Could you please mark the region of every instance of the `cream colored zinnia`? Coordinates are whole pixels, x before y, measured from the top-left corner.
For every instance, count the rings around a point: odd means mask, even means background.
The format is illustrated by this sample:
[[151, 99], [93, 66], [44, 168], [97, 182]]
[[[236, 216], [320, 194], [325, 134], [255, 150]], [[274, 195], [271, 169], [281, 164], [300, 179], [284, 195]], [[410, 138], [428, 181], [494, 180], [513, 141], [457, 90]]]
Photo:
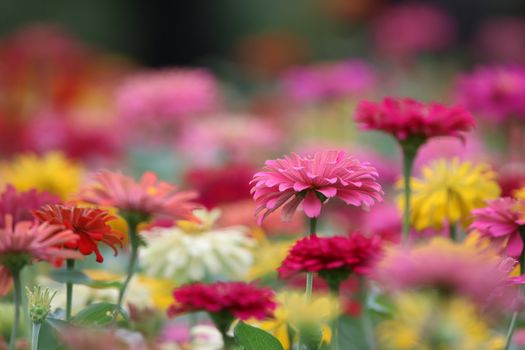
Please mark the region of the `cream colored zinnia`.
[[195, 281], [204, 281], [216, 277], [239, 279], [244, 277], [248, 272], [253, 262], [252, 249], [255, 245], [255, 240], [250, 237], [248, 228], [241, 226], [219, 228], [213, 227], [220, 216], [220, 211], [216, 209], [209, 211], [202, 209], [193, 211], [196, 221], [178, 221], [175, 227], [167, 228], [155, 228], [142, 234], [147, 239], [147, 246], [141, 250], [141, 262], [147, 275], [173, 280], [179, 283], [185, 283]]

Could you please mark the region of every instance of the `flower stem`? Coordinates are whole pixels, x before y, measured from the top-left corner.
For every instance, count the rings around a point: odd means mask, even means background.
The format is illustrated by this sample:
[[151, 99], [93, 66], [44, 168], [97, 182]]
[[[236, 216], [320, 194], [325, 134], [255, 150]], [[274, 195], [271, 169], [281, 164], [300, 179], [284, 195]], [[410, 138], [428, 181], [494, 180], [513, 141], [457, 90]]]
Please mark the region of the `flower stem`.
[[368, 350], [369, 349], [375, 349], [375, 346], [373, 330], [373, 326], [371, 322], [370, 315], [368, 311], [367, 300], [367, 287], [365, 278], [359, 278], [359, 298], [361, 305], [361, 324], [363, 328], [363, 334], [364, 334]]
[[[70, 320], [71, 319], [72, 309], [73, 287], [73, 283], [70, 281], [66, 283], [66, 320]], [[72, 259], [67, 259], [66, 262], [66, 266], [68, 271], [72, 271], [74, 268], [75, 261]]]
[[20, 268], [13, 268], [11, 272], [14, 283], [14, 315], [13, 328], [12, 326], [10, 341], [9, 346], [9, 350], [16, 350], [16, 342], [20, 320], [20, 307], [22, 295], [22, 288], [20, 276]]
[[[306, 292], [305, 290], [307, 300], [310, 300], [311, 298], [313, 286], [313, 275], [312, 271], [307, 273], [306, 286]], [[318, 218], [314, 217], [310, 219], [309, 232], [309, 236], [311, 236], [316, 233], [317, 225], [317, 219]]]
[[118, 305], [121, 306], [125, 295], [126, 290], [135, 272], [138, 259], [138, 252], [140, 243], [139, 238], [137, 233], [137, 229], [138, 223], [132, 220], [127, 220], [128, 226], [128, 234], [130, 242], [131, 248], [131, 252], [130, 258], [128, 263], [127, 276], [123, 284], [120, 289], [119, 294], [118, 301]]
[[41, 325], [41, 323], [32, 323], [32, 330], [31, 349], [34, 350], [38, 350], [38, 342]]
[[338, 298], [337, 309], [337, 311], [334, 319], [332, 323], [332, 332], [331, 349], [334, 350], [339, 350], [339, 338], [340, 316], [340, 305], [339, 301], [340, 287], [340, 283], [336, 283], [332, 285], [331, 284], [330, 289], [333, 295]]
[[452, 241], [456, 241], [458, 240], [457, 233], [457, 227], [455, 223], [451, 223], [449, 226], [449, 231], [450, 237]]
[[410, 181], [412, 173], [413, 164], [420, 144], [409, 143], [402, 143], [403, 163], [404, 198], [403, 225], [403, 240], [408, 242], [410, 227], [410, 208], [411, 186]]

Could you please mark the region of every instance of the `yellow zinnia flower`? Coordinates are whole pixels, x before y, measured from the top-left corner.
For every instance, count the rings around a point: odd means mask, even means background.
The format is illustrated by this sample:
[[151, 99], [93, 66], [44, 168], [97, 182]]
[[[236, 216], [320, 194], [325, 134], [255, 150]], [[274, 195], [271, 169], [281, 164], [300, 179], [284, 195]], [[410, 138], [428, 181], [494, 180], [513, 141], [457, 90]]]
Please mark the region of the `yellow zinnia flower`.
[[[450, 224], [461, 223], [465, 228], [468, 224], [472, 209], [484, 206], [486, 200], [495, 199], [500, 195], [500, 189], [495, 179], [495, 174], [491, 169], [489, 165], [484, 163], [476, 164], [469, 162], [461, 162], [457, 157], [451, 160], [441, 159], [432, 162], [429, 166], [425, 166], [422, 170], [422, 178], [411, 178], [411, 223], [416, 230], [420, 230], [428, 228], [442, 229], [446, 223]], [[404, 204], [403, 197], [399, 196], [399, 203], [401, 208]]]
[[280, 241], [276, 242], [264, 241], [253, 251], [254, 255], [254, 261], [250, 271], [249, 272], [247, 278], [250, 281], [265, 277], [271, 273], [275, 273], [285, 258], [291, 246], [293, 245], [294, 241]]
[[297, 339], [293, 338], [298, 336], [296, 326], [302, 323], [319, 324], [322, 330], [322, 342], [328, 344], [331, 339], [331, 329], [328, 323], [333, 319], [338, 316], [338, 300], [332, 296], [319, 294], [313, 295], [310, 301], [306, 300], [304, 293], [294, 292], [282, 292], [277, 295], [278, 306], [274, 313], [274, 318], [262, 322], [254, 320], [248, 322], [274, 335], [281, 343], [285, 350], [289, 350]]
[[394, 301], [395, 315], [392, 319], [382, 321], [377, 328], [378, 339], [382, 349], [389, 350], [429, 350], [433, 349], [448, 350], [460, 349], [465, 350], [499, 350], [504, 348], [504, 338], [491, 332], [487, 324], [481, 317], [475, 306], [467, 300], [459, 298], [444, 301], [431, 294], [413, 293], [397, 295]]
[[38, 156], [33, 154], [26, 154], [17, 156], [12, 162], [3, 165], [0, 169], [0, 181], [4, 184], [11, 184], [17, 189], [21, 191], [29, 190], [33, 188], [42, 191], [47, 191], [65, 200], [72, 194], [78, 191], [84, 169], [77, 163], [67, 159], [62, 153], [56, 152], [51, 152], [42, 156]]

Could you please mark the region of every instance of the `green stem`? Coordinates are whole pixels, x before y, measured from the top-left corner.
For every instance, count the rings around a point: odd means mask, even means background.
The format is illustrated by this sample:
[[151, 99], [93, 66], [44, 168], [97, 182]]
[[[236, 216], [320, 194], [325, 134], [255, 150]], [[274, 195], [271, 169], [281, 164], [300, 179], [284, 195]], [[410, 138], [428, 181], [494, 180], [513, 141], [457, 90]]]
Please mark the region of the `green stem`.
[[361, 305], [361, 315], [360, 319], [363, 331], [368, 348], [369, 349], [375, 349], [375, 344], [373, 331], [373, 327], [368, 310], [367, 303], [367, 291], [366, 280], [363, 278], [359, 278], [359, 298]]
[[336, 314], [334, 319], [332, 323], [332, 334], [331, 349], [334, 350], [339, 350], [339, 338], [340, 316], [340, 305], [339, 301], [340, 287], [340, 283], [334, 283], [334, 284], [330, 286], [331, 293], [338, 299]]
[[457, 225], [455, 223], [451, 223], [449, 226], [449, 231], [450, 237], [452, 241], [456, 241], [458, 240], [457, 233]]
[[[72, 309], [73, 287], [73, 283], [71, 282], [67, 282], [66, 285], [66, 320], [70, 320], [71, 319]], [[71, 259], [67, 259], [66, 262], [66, 266], [68, 271], [72, 271], [74, 269], [75, 261]]]
[[404, 192], [404, 200], [403, 223], [403, 240], [408, 242], [410, 227], [410, 207], [411, 187], [410, 182], [414, 160], [416, 155], [417, 149], [415, 151], [409, 147], [402, 147], [403, 151], [403, 170]]
[[22, 287], [20, 277], [20, 268], [13, 268], [11, 272], [14, 283], [14, 315], [13, 328], [12, 326], [10, 341], [9, 346], [9, 350], [16, 350], [16, 342], [20, 320], [20, 307], [22, 295]]
[[[306, 285], [306, 289], [305, 291], [307, 300], [310, 300], [311, 298], [313, 287], [313, 275], [312, 271], [307, 273]], [[315, 217], [310, 219], [309, 232], [309, 236], [311, 236], [316, 233], [317, 225], [317, 218]]]
[[518, 315], [518, 313], [519, 312], [515, 311], [512, 316], [511, 320], [506, 337], [504, 350], [508, 350], [509, 349], [512, 342], [512, 337], [514, 333], [515, 328]]
[[31, 349], [34, 350], [38, 350], [38, 342], [41, 325], [41, 323], [32, 323], [32, 332]]
[[138, 223], [131, 220], [127, 220], [128, 226], [128, 234], [130, 242], [131, 247], [130, 258], [128, 263], [127, 276], [119, 292], [118, 305], [121, 306], [125, 295], [126, 290], [135, 272], [138, 259], [138, 253], [140, 241], [138, 236], [137, 229]]

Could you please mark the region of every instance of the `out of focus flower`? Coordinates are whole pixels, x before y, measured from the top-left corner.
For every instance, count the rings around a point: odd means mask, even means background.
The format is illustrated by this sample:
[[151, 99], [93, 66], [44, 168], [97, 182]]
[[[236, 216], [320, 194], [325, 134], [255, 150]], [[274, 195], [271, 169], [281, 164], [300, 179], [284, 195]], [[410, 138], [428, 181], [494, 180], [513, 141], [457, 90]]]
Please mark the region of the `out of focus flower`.
[[525, 118], [525, 70], [521, 67], [506, 67], [497, 66], [493, 67], [479, 67], [471, 73], [463, 75], [458, 81], [457, 92], [457, 100], [473, 112], [489, 120], [496, 122], [509, 120], [511, 118]]
[[480, 26], [474, 42], [474, 46], [476, 57], [480, 56], [491, 62], [510, 64], [521, 64], [525, 63], [525, 21], [520, 17], [492, 17]]
[[370, 130], [378, 130], [391, 134], [400, 141], [408, 140], [414, 137], [425, 140], [432, 137], [445, 136], [464, 137], [464, 133], [470, 131], [475, 125], [474, 119], [470, 113], [461, 107], [457, 106], [448, 107], [438, 103], [424, 103], [409, 98], [399, 99], [395, 99], [391, 97], [387, 97], [381, 102], [362, 101], [358, 104], [355, 120], [363, 129]]
[[[15, 225], [11, 216], [8, 215], [4, 220], [5, 224], [4, 228], [0, 229], [0, 279], [6, 281], [14, 270], [18, 271], [26, 265], [30, 264], [35, 261], [43, 260], [48, 262], [57, 259], [77, 259], [81, 257], [77, 252], [61, 249], [60, 246], [69, 242], [74, 241], [78, 238], [70, 231], [65, 230], [62, 226], [45, 223], [38, 225], [30, 221], [20, 221]], [[6, 292], [8, 288], [3, 287], [1, 291]]]
[[283, 132], [272, 122], [253, 115], [230, 115], [226, 114], [198, 120], [185, 127], [176, 143], [176, 150], [184, 155], [193, 163], [199, 165], [214, 165], [218, 160], [237, 161], [246, 162], [261, 154], [267, 154], [278, 149], [283, 140]]
[[285, 350], [290, 350], [298, 335], [297, 330], [298, 326], [303, 323], [321, 324], [323, 344], [328, 344], [331, 339], [330, 321], [338, 316], [338, 300], [328, 295], [314, 294], [310, 300], [306, 300], [303, 293], [289, 292], [281, 292], [276, 297], [278, 304], [277, 308], [274, 312], [273, 318], [263, 321], [250, 320], [249, 323], [262, 329], [275, 336], [283, 346]]
[[321, 102], [333, 99], [361, 96], [371, 91], [376, 84], [377, 78], [376, 74], [371, 66], [364, 61], [355, 59], [340, 62], [328, 63], [324, 63], [294, 68], [285, 73], [282, 83], [285, 93], [296, 101], [304, 103], [312, 103]]
[[68, 327], [68, 328], [58, 333], [61, 341], [68, 349], [83, 350], [90, 350], [100, 348], [106, 348], [114, 350], [146, 350], [146, 347], [131, 346], [125, 341], [132, 337], [130, 337], [126, 340], [118, 334], [118, 331], [114, 329], [107, 330], [107, 329], [79, 328], [73, 327]]
[[190, 170], [185, 176], [186, 181], [190, 187], [199, 193], [199, 197], [196, 201], [210, 209], [221, 205], [248, 199], [251, 199], [249, 182], [255, 172], [253, 167], [245, 163], [236, 163], [232, 164], [228, 164], [222, 167], [206, 168], [195, 168]]
[[128, 77], [117, 91], [117, 107], [120, 117], [127, 123], [143, 125], [167, 124], [176, 126], [193, 116], [217, 111], [219, 104], [219, 88], [218, 83], [212, 73], [204, 69], [171, 69], [164, 70], [144, 72]]
[[51, 310], [51, 302], [56, 295], [57, 291], [52, 292], [47, 288], [44, 289], [40, 286], [34, 286], [32, 290], [26, 287], [26, 291], [28, 300], [29, 313], [31, 321], [34, 323], [41, 323], [45, 321], [47, 317]]
[[82, 190], [80, 198], [89, 203], [117, 208], [122, 215], [135, 215], [144, 220], [158, 216], [165, 216], [171, 218], [191, 218], [191, 210], [195, 208], [195, 204], [190, 201], [196, 197], [196, 193], [187, 191], [178, 191], [174, 185], [158, 180], [156, 174], [152, 172], [146, 172], [138, 182], [132, 178], [124, 175], [119, 172], [101, 171], [94, 176], [94, 182]]
[[375, 21], [373, 25], [373, 38], [376, 49], [379, 54], [393, 58], [403, 60], [411, 59], [420, 54], [440, 51], [449, 47], [453, 42], [455, 38], [455, 24], [447, 12], [437, 7], [432, 6], [428, 4], [412, 3], [413, 4], [401, 4], [387, 8]]
[[[423, 167], [422, 172], [422, 178], [411, 178], [411, 185], [412, 191], [410, 220], [416, 230], [420, 230], [428, 228], [441, 229], [447, 224], [461, 223], [465, 227], [471, 219], [470, 214], [473, 209], [484, 206], [485, 201], [497, 198], [501, 192], [495, 179], [495, 174], [486, 163], [473, 164], [469, 162], [461, 162], [456, 158], [451, 160], [441, 159], [432, 162], [429, 166]], [[400, 206], [403, 206], [403, 199], [401, 195], [399, 199]]]
[[368, 274], [379, 257], [381, 250], [380, 240], [376, 237], [368, 238], [358, 233], [354, 233], [347, 237], [342, 236], [320, 237], [313, 235], [304, 238], [296, 242], [289, 252], [278, 271], [281, 278], [287, 278], [299, 272], [315, 272], [326, 281], [333, 290], [338, 290], [341, 283], [352, 273], [360, 275], [364, 275]]
[[275, 273], [280, 266], [282, 261], [286, 258], [288, 251], [294, 242], [287, 241], [274, 241], [276, 242], [267, 241], [260, 244], [254, 251], [254, 262], [247, 276], [248, 280], [256, 280], [264, 277], [270, 274]]
[[40, 157], [32, 154], [21, 155], [17, 157], [11, 162], [4, 165], [0, 171], [0, 178], [2, 182], [12, 184], [18, 191], [27, 191], [33, 189], [48, 192], [59, 197], [64, 200], [77, 191], [79, 187], [83, 171], [82, 167], [78, 164], [67, 159], [61, 153], [55, 152], [50, 152]]
[[250, 237], [248, 229], [242, 226], [237, 226], [218, 228], [214, 227], [215, 223], [220, 216], [220, 210], [216, 209], [211, 211], [200, 209], [194, 211], [195, 221], [178, 221], [176, 226], [171, 228], [155, 228], [145, 234], [148, 245], [141, 250], [141, 256], [145, 271], [149, 275], [174, 280], [180, 283], [186, 283], [194, 281], [200, 281], [216, 277], [226, 277], [237, 279], [244, 277], [249, 270], [253, 262], [253, 256], [251, 250], [255, 245], [255, 241]]
[[500, 350], [504, 348], [505, 342], [503, 337], [490, 330], [489, 326], [475, 306], [467, 300], [456, 297], [450, 300], [444, 301], [430, 294], [414, 293], [405, 293], [395, 297], [394, 302], [395, 313], [392, 318], [381, 322], [376, 329], [381, 349], [390, 350], [456, 349], [469, 350]]
[[32, 211], [49, 204], [57, 204], [61, 201], [59, 198], [47, 192], [39, 192], [34, 189], [23, 192], [18, 192], [10, 183], [0, 195], [0, 228], [5, 226], [4, 220], [6, 215], [10, 215], [13, 219], [14, 224], [21, 221], [31, 221], [33, 218]]
[[[511, 163], [503, 164], [497, 168], [497, 180], [499, 185], [501, 189], [501, 197], [508, 197], [515, 196], [518, 190], [525, 186], [525, 163], [521, 162]], [[521, 199], [525, 199], [525, 195], [524, 197]]]
[[504, 197], [488, 202], [486, 207], [473, 210], [472, 213], [474, 218], [470, 228], [478, 231], [482, 236], [487, 237], [494, 241], [498, 247], [504, 247], [507, 255], [514, 258], [519, 259], [524, 246], [522, 239], [522, 231], [525, 230], [525, 212], [522, 211], [525, 207], [525, 202], [508, 197]]
[[301, 203], [307, 217], [313, 218], [319, 216], [324, 202], [331, 198], [338, 197], [348, 205], [370, 207], [377, 201], [381, 201], [383, 193], [377, 179], [378, 175], [375, 169], [367, 163], [361, 163], [357, 159], [350, 157], [343, 151], [332, 150], [319, 152], [310, 155], [302, 156], [295, 153], [275, 160], [268, 160], [263, 171], [256, 173], [252, 181], [253, 186], [251, 191], [254, 199], [257, 204], [256, 215], [263, 214], [259, 216], [259, 224], [267, 216], [283, 205], [281, 216], [285, 222], [290, 219]]
[[386, 202], [376, 206], [368, 213], [364, 216], [363, 231], [368, 234], [380, 237], [382, 241], [387, 242], [398, 243], [401, 239], [402, 224], [401, 219], [401, 214], [395, 204]]
[[525, 187], [524, 187], [520, 189], [516, 191], [515, 190], [514, 196], [519, 199], [524, 200], [525, 200]]
[[116, 246], [122, 247], [123, 234], [112, 229], [109, 222], [116, 218], [110, 215], [108, 211], [96, 208], [89, 208], [60, 205], [48, 205], [38, 210], [34, 211], [34, 216], [42, 222], [47, 222], [54, 225], [61, 225], [75, 234], [79, 239], [63, 244], [65, 248], [77, 250], [84, 255], [89, 255], [93, 253], [96, 255], [96, 261], [100, 263], [104, 260], [102, 255], [98, 247], [98, 243], [104, 243], [114, 251], [115, 256], [118, 254]]
[[191, 329], [191, 342], [192, 346], [191, 349], [200, 350], [219, 350], [223, 349], [224, 343], [221, 335], [219, 331], [214, 327], [210, 325], [197, 325]]
[[217, 282], [209, 284], [196, 283], [185, 285], [174, 290], [173, 295], [175, 300], [168, 310], [168, 316], [172, 317], [187, 313], [203, 311], [207, 312], [212, 315], [220, 313], [228, 318], [229, 324], [235, 317], [244, 320], [251, 318], [255, 318], [261, 320], [271, 316], [276, 306], [272, 290], [268, 288], [260, 288], [253, 285], [241, 282]]
[[516, 262], [508, 263], [507, 259], [500, 258], [495, 251], [467, 242], [459, 244], [438, 236], [427, 243], [412, 247], [392, 247], [375, 271], [374, 277], [388, 289], [393, 290], [409, 290], [435, 288], [445, 296], [459, 295], [479, 304], [484, 305], [492, 299], [501, 287], [506, 287], [508, 276]]

